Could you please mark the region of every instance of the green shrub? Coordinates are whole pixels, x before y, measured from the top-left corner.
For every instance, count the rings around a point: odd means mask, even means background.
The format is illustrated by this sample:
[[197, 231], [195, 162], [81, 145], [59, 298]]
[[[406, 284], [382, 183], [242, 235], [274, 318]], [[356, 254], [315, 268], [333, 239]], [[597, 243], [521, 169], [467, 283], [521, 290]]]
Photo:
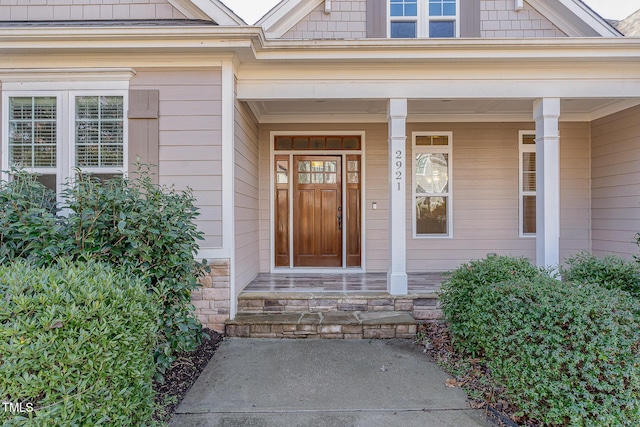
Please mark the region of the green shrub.
[[155, 352], [159, 380], [174, 358], [174, 353], [194, 350], [202, 339], [201, 327], [191, 304], [191, 292], [198, 287], [197, 279], [206, 265], [195, 262], [194, 257], [203, 233], [198, 231], [194, 222], [198, 214], [193, 194], [190, 190], [182, 191], [154, 184], [150, 173], [142, 165], [135, 179], [115, 178], [104, 182], [80, 172], [74, 183], [62, 196], [67, 202], [68, 217], [56, 215], [55, 196], [39, 183], [34, 175], [14, 170], [18, 179], [5, 183], [0, 192], [0, 227], [0, 265], [20, 259], [28, 259], [38, 265], [48, 265], [62, 253], [76, 260], [94, 260], [104, 262], [143, 279], [150, 291], [157, 295], [163, 309], [160, 318], [159, 342]]
[[[152, 382], [155, 367], [153, 357], [157, 331], [158, 306], [154, 296], [147, 291], [142, 281], [99, 263], [75, 263], [64, 261], [47, 268], [30, 266], [24, 261], [11, 266], [0, 266], [0, 400], [16, 404], [23, 403], [24, 414], [0, 411], [0, 422], [9, 426], [139, 426], [152, 424], [151, 415], [154, 408]], [[28, 412], [29, 405], [33, 405], [34, 412]]]
[[594, 284], [563, 283], [550, 278], [538, 278], [531, 281], [515, 281], [484, 288], [483, 292], [476, 295], [471, 314], [474, 318], [477, 333], [483, 336], [482, 343], [488, 366], [496, 380], [504, 386], [512, 402], [528, 417], [550, 426], [634, 426], [640, 417], [640, 304], [626, 293], [618, 290], [608, 290]]
[[50, 262], [61, 254], [66, 253], [66, 241], [64, 237], [64, 224], [56, 214], [56, 195], [37, 181], [35, 175], [21, 171], [13, 170], [14, 178], [11, 182], [0, 181], [0, 265], [6, 264], [17, 259], [29, 259], [35, 262], [44, 263]]
[[462, 265], [452, 272], [442, 285], [440, 300], [442, 304], [442, 309], [446, 319], [449, 323], [454, 343], [457, 349], [466, 351], [474, 355], [480, 354], [482, 348], [477, 340], [482, 338], [473, 332], [477, 325], [472, 311], [472, 303], [476, 300], [479, 293], [485, 292], [485, 288], [501, 282], [522, 278], [531, 279], [544, 275], [542, 271], [533, 265], [524, 257], [492, 256], [485, 259], [474, 260]]
[[618, 256], [608, 255], [602, 258], [597, 257], [587, 253], [580, 253], [566, 260], [567, 266], [562, 269], [562, 276], [564, 280], [585, 283], [594, 283], [602, 286], [608, 289], [620, 289], [629, 292], [635, 296], [640, 298], [640, 264], [636, 261], [626, 260]]
[[174, 360], [173, 353], [195, 350], [202, 338], [202, 329], [191, 304], [191, 292], [198, 287], [197, 277], [201, 274], [205, 264], [196, 263], [193, 256], [198, 249], [197, 241], [202, 239], [202, 232], [197, 231], [194, 221], [198, 215], [194, 197], [190, 190], [179, 192], [172, 188], [159, 186], [153, 183], [151, 175], [143, 170], [135, 180], [118, 178], [103, 182], [88, 175], [80, 175], [74, 187], [70, 188], [67, 193], [71, 213], [68, 220], [72, 241], [72, 254], [77, 258], [92, 258], [126, 269], [143, 278], [149, 289], [157, 295], [162, 305], [159, 345], [155, 353], [158, 369], [158, 380]]

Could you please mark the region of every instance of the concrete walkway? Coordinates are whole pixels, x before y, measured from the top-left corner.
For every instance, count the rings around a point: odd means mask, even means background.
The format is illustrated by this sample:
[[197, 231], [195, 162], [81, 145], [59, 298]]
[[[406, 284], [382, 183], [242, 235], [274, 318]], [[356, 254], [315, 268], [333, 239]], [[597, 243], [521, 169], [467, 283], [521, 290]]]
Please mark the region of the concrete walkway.
[[179, 407], [171, 423], [171, 427], [256, 426], [287, 426], [344, 427], [356, 426], [485, 427], [493, 425], [485, 419], [483, 411], [470, 409], [462, 389], [445, 387], [446, 374], [410, 340], [303, 340], [237, 339], [225, 340]]

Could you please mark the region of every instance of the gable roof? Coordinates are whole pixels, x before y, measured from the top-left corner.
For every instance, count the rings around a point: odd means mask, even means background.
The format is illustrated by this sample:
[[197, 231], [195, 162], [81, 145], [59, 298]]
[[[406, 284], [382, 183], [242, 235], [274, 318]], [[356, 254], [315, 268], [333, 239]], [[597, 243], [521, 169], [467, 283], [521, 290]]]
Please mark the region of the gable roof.
[[316, 8], [326, 0], [283, 0], [275, 6], [255, 24], [264, 28], [265, 33], [268, 38], [280, 38]]
[[[590, 8], [581, 0], [524, 0], [562, 31], [570, 37], [618, 37], [623, 35], [607, 21]], [[282, 0], [255, 24], [263, 27], [268, 38], [280, 38], [320, 5], [325, 0]]]
[[221, 26], [232, 26], [247, 25], [241, 18], [219, 0], [166, 0], [173, 6], [186, 16], [187, 19], [200, 20], [212, 20]]

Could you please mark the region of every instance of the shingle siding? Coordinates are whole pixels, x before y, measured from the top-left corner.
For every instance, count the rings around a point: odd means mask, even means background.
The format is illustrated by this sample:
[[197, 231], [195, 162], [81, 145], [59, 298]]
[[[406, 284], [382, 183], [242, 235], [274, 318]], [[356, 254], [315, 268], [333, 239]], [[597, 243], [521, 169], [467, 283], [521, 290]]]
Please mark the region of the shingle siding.
[[185, 19], [185, 16], [165, 0], [26, 0], [0, 0], [0, 21], [47, 21], [70, 20], [142, 20], [165, 19]]

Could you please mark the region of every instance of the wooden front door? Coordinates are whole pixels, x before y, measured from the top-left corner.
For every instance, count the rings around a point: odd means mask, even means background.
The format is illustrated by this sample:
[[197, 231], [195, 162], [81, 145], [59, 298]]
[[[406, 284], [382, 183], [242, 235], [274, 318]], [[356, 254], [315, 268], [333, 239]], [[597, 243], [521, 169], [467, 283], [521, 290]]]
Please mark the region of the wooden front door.
[[342, 225], [343, 220], [342, 197], [342, 173], [341, 156], [293, 156], [293, 259], [294, 267], [342, 267]]

